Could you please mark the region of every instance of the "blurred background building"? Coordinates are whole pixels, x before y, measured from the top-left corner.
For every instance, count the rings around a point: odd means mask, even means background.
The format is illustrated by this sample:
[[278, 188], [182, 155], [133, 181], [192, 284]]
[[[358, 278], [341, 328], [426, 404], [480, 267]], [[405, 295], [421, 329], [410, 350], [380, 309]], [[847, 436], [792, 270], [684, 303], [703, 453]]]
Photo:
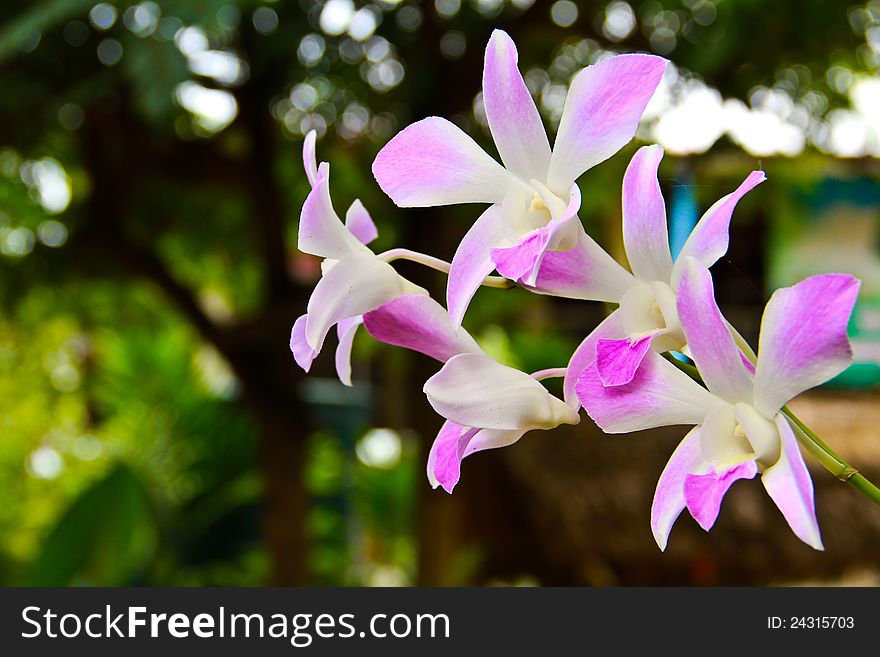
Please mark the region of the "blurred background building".
[[[317, 129], [319, 157], [332, 163], [338, 204], [360, 197], [380, 227], [379, 247], [405, 246], [448, 258], [478, 211], [470, 206], [400, 212], [381, 192], [369, 173], [373, 156], [397, 130], [427, 115], [448, 116], [493, 152], [479, 94], [484, 44], [495, 26], [508, 30], [518, 44], [522, 71], [552, 133], [573, 72], [614, 52], [647, 51], [667, 56], [673, 64], [647, 111], [636, 142], [581, 180], [586, 227], [621, 260], [619, 184], [638, 142], [660, 142], [668, 152], [660, 173], [672, 220], [671, 241], [679, 246], [702, 211], [759, 167], [770, 179], [741, 202], [734, 216], [730, 253], [715, 266], [719, 300], [728, 317], [754, 345], [763, 305], [772, 289], [820, 272], [847, 271], [863, 279], [862, 292], [851, 328], [858, 363], [828, 386], [792, 404], [826, 441], [875, 481], [880, 477], [880, 1], [721, 0], [573, 1], [485, 0], [164, 0], [160, 1], [8, 0], [0, 5], [0, 583], [7, 585], [512, 584], [668, 585], [815, 583], [880, 584], [880, 509], [821, 469], [812, 469], [826, 553], [816, 553], [795, 539], [756, 481], [735, 485], [710, 535], [683, 517], [664, 555], [654, 543], [647, 523], [655, 481], [683, 430], [674, 428], [631, 436], [605, 437], [587, 419], [578, 426], [527, 435], [517, 446], [468, 458], [454, 496], [430, 489], [424, 474], [426, 450], [441, 425], [420, 390], [436, 366], [423, 357], [357, 338], [352, 389], [334, 382], [332, 356], [323, 353], [306, 379], [288, 352], [289, 331], [319, 274], [317, 262], [294, 248], [299, 208], [308, 189], [300, 156], [302, 135]], [[493, 357], [526, 369], [560, 366], [606, 311], [601, 305], [560, 301], [515, 291], [482, 290], [466, 324]], [[401, 270], [442, 299], [445, 279], [404, 265]]]

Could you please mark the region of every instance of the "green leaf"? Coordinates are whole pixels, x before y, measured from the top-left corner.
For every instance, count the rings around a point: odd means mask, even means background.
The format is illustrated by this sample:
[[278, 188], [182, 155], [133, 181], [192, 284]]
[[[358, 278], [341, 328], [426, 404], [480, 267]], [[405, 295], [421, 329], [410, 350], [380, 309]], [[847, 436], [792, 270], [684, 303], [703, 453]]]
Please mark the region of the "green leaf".
[[105, 477], [83, 492], [61, 517], [50, 533], [40, 554], [32, 566], [28, 584], [38, 586], [58, 586], [74, 584], [113, 586], [127, 584], [144, 567], [154, 550], [157, 534], [155, 520], [147, 493], [136, 476], [127, 466], [119, 464]]

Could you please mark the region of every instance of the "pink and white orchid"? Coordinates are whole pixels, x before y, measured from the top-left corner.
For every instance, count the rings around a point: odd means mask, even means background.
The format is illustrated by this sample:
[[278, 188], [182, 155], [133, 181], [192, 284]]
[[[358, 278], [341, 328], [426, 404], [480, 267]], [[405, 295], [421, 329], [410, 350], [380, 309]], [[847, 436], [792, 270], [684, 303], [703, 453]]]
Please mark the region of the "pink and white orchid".
[[858, 280], [843, 274], [815, 275], [794, 286], [774, 292], [763, 315], [758, 356], [754, 369], [745, 361], [715, 301], [712, 280], [706, 264], [686, 254], [680, 268], [677, 312], [685, 339], [706, 389], [652, 350], [628, 384], [606, 387], [596, 362], [579, 376], [575, 389], [589, 415], [607, 433], [618, 433], [676, 424], [696, 424], [673, 453], [657, 484], [651, 516], [652, 531], [660, 549], [665, 549], [671, 528], [684, 507], [708, 531], [716, 520], [724, 494], [735, 480], [752, 478], [760, 472], [763, 485], [794, 532], [803, 541], [817, 550], [823, 549], [814, 507], [812, 482], [796, 440], [793, 425], [780, 408], [799, 393], [827, 381], [845, 369], [853, 359], [846, 329], [859, 288]]
[[664, 151], [657, 145], [641, 147], [627, 168], [623, 183], [622, 205], [624, 246], [632, 273], [614, 270], [614, 279], [618, 285], [613, 299], [620, 306], [576, 351], [569, 366], [568, 380], [570, 384], [585, 367], [595, 362], [602, 383], [607, 386], [623, 385], [631, 381], [648, 351], [687, 351], [687, 341], [678, 316], [676, 299], [684, 264], [688, 258], [694, 258], [709, 267], [728, 251], [730, 219], [738, 201], [749, 191], [766, 179], [762, 171], [753, 171], [736, 190], [717, 201], [701, 218], [674, 263], [669, 248], [665, 205], [656, 173]]
[[303, 151], [304, 164], [311, 190], [302, 208], [298, 236], [299, 251], [322, 257], [322, 276], [309, 299], [307, 312], [296, 320], [291, 331], [290, 348], [297, 363], [307, 372], [320, 350], [330, 329], [336, 324], [339, 342], [336, 354], [336, 367], [340, 380], [347, 385], [351, 385], [350, 352], [357, 327], [362, 323], [362, 314], [404, 294], [428, 294], [425, 290], [411, 283], [398, 274], [391, 265], [374, 254], [366, 245], [377, 236], [377, 230], [370, 216], [359, 200], [355, 200], [348, 209], [344, 225], [333, 208], [329, 191], [329, 165], [326, 161], [317, 166], [315, 155], [315, 131], [306, 136]]
[[[640, 147], [627, 168], [622, 185], [623, 243], [630, 269], [618, 263], [587, 235], [578, 217], [582, 198], [576, 179], [629, 143], [666, 67], [665, 58], [635, 54], [610, 57], [580, 71], [572, 80], [552, 150], [539, 113], [519, 70], [516, 47], [508, 35], [496, 29], [485, 50], [482, 96], [489, 127], [503, 166], [448, 120], [432, 116], [406, 127], [381, 150], [371, 167], [379, 185], [399, 207], [424, 207], [468, 203], [490, 204], [464, 236], [451, 263], [399, 247], [375, 255], [367, 245], [378, 235], [373, 221], [358, 200], [351, 204], [343, 223], [331, 206], [328, 163], [315, 161], [315, 132], [306, 135], [302, 156], [311, 190], [301, 210], [299, 250], [322, 258], [322, 274], [303, 314], [293, 325], [289, 344], [297, 363], [307, 372], [334, 325], [337, 329], [336, 369], [342, 383], [351, 385], [351, 347], [359, 325], [379, 341], [424, 353], [443, 364], [422, 388], [431, 406], [445, 419], [427, 457], [428, 482], [451, 493], [461, 477], [461, 461], [474, 452], [515, 444], [527, 431], [578, 423], [580, 405], [609, 434], [669, 425], [694, 425], [669, 460], [656, 486], [650, 525], [657, 544], [664, 550], [673, 525], [684, 509], [707, 531], [715, 524], [725, 494], [735, 481], [757, 476], [797, 537], [819, 551], [823, 548], [814, 505], [812, 481], [797, 443], [802, 441], [826, 467], [880, 504], [880, 490], [829, 450], [784, 406], [791, 398], [838, 375], [853, 360], [846, 329], [858, 293], [859, 281], [843, 273], [816, 276], [775, 292], [765, 307], [757, 356], [722, 315], [716, 303], [709, 269], [728, 249], [730, 220], [739, 200], [766, 178], [757, 170], [704, 213], [675, 260], [670, 252], [665, 205], [657, 175], [664, 151], [658, 146]], [[538, 294], [615, 303], [619, 306], [585, 338], [564, 367], [527, 374], [488, 356], [461, 323], [478, 286], [510, 288], [516, 284]], [[400, 275], [389, 264], [402, 258], [448, 274], [447, 309]], [[550, 393], [541, 380], [564, 376], [561, 399]], [[662, 354], [678, 351], [693, 359], [697, 371]]]
[[532, 376], [497, 362], [487, 355], [464, 328], [454, 328], [445, 309], [427, 295], [414, 294], [399, 297], [364, 315], [364, 325], [368, 333], [380, 341], [423, 353], [444, 363], [443, 368], [426, 382], [424, 389], [430, 404], [446, 420], [432, 446], [427, 463], [428, 478], [433, 487], [441, 486], [450, 494], [459, 479], [461, 460], [474, 452], [511, 445], [531, 429], [550, 429], [564, 423], [575, 424], [579, 422], [577, 401], [566, 403], [549, 393], [537, 380], [546, 376], [561, 375], [557, 371], [539, 372]]
[[614, 281], [605, 280], [614, 262], [585, 232], [577, 217], [581, 195], [575, 182], [582, 173], [613, 155], [633, 137], [645, 107], [663, 75], [668, 61], [658, 56], [635, 54], [610, 57], [582, 70], [572, 79], [552, 152], [541, 118], [517, 65], [517, 50], [509, 35], [495, 29], [486, 48], [483, 77], [483, 100], [489, 127], [504, 166], [500, 165], [453, 123], [438, 117], [428, 117], [405, 128], [382, 149], [372, 167], [380, 187], [401, 207], [423, 207], [464, 203], [491, 203], [461, 241], [451, 265], [446, 300], [453, 323], [458, 327], [480, 282], [495, 269], [508, 278], [540, 292], [606, 301]]

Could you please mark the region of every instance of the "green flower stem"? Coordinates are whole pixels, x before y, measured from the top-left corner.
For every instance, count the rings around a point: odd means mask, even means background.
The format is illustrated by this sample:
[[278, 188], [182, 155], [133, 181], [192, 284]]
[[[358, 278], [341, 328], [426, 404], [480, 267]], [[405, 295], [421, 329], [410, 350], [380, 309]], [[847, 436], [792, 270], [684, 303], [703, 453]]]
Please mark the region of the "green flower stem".
[[838, 479], [847, 483], [858, 490], [880, 506], [880, 489], [857, 470], [851, 466], [831, 449], [788, 408], [783, 406], [782, 411], [801, 431], [794, 432], [800, 443], [827, 469]]
[[[880, 489], [849, 464], [826, 444], [787, 407], [783, 406], [781, 410], [794, 424], [796, 428], [794, 433], [800, 443], [830, 472], [838, 479], [852, 486], [880, 506]], [[663, 355], [670, 362], [701, 385], [705, 385], [696, 367], [681, 361], [667, 353]]]
[[[396, 248], [383, 252], [377, 256], [388, 263], [397, 260], [406, 260], [414, 262], [443, 273], [448, 274], [451, 267], [450, 263], [440, 259], [406, 249], [400, 248]], [[501, 276], [486, 276], [481, 284], [483, 286], [504, 289], [510, 289], [516, 286], [514, 282], [507, 279]]]

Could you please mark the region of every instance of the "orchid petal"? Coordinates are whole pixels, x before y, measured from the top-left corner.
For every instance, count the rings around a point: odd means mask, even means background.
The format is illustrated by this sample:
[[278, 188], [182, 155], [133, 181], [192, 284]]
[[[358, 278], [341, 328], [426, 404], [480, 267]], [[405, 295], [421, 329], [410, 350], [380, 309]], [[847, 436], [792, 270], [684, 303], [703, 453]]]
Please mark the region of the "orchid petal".
[[311, 365], [317, 354], [309, 345], [306, 339], [306, 326], [308, 319], [308, 315], [304, 314], [297, 319], [292, 327], [290, 341], [290, 349], [294, 357], [296, 363], [307, 373], [310, 369]]
[[686, 257], [683, 273], [678, 289], [677, 308], [679, 318], [692, 358], [709, 390], [731, 403], [751, 401], [753, 389], [752, 377], [744, 366], [741, 354], [716, 303], [712, 278], [707, 267], [694, 258]]
[[672, 276], [673, 288], [676, 289], [686, 257], [693, 257], [709, 267], [728, 251], [729, 239], [729, 228], [732, 215], [737, 203], [748, 192], [766, 179], [763, 171], [753, 171], [736, 190], [720, 199], [704, 213], [686, 241], [675, 262]]
[[495, 248], [491, 249], [490, 256], [495, 267], [502, 276], [514, 281], [520, 281], [530, 275], [533, 270], [546, 251], [549, 241], [548, 231], [544, 228], [528, 235], [514, 247]]
[[363, 323], [363, 319], [360, 315], [340, 321], [337, 325], [338, 344], [335, 356], [335, 365], [338, 377], [343, 384], [347, 386], [351, 386], [351, 353], [353, 345], [353, 341], [358, 327]]
[[612, 302], [617, 303], [633, 281], [632, 275], [622, 267], [590, 237], [585, 232], [581, 223], [575, 221], [576, 241], [574, 248], [564, 251], [549, 251], [544, 254], [534, 286], [528, 286], [530, 290], [538, 293], [567, 298]]
[[569, 88], [550, 162], [548, 177], [549, 186], [556, 191], [567, 189], [582, 173], [616, 153], [634, 136], [643, 112], [661, 79], [668, 61], [652, 55], [629, 54], [609, 58], [587, 67], [575, 76]]
[[500, 203], [515, 180], [504, 168], [483, 151], [477, 143], [451, 122], [438, 117], [429, 117], [408, 126], [382, 148], [372, 166], [373, 173], [380, 187], [400, 207], [425, 207], [463, 203]]
[[462, 426], [447, 420], [442, 426], [430, 449], [427, 464], [427, 473], [429, 481], [434, 489], [441, 485], [446, 492], [451, 494], [460, 477], [460, 466], [463, 456], [464, 448], [478, 430]]
[[824, 550], [815, 511], [813, 483], [789, 421], [779, 413], [774, 419], [781, 439], [781, 448], [779, 460], [763, 472], [762, 481], [766, 490], [783, 515], [796, 536], [816, 550]]
[[415, 294], [401, 296], [364, 315], [364, 323], [366, 330], [375, 338], [387, 344], [404, 347], [424, 354], [443, 362], [460, 353], [482, 353], [481, 349], [467, 331], [453, 328], [446, 310], [428, 295]]
[[[718, 469], [725, 470], [750, 460], [757, 460], [754, 448], [742, 430], [737, 431], [737, 422], [738, 418], [734, 407], [727, 405], [715, 410], [707, 415], [702, 425], [700, 433], [701, 450], [705, 461]], [[737, 409], [742, 405], [737, 404]]]
[[777, 290], [767, 304], [762, 320], [755, 379], [754, 406], [770, 418], [780, 407], [799, 394], [832, 378], [849, 366], [853, 357], [846, 330], [851, 313], [859, 291], [859, 281], [851, 276], [840, 274], [828, 274], [810, 277], [794, 286]]
[[523, 435], [524, 431], [518, 430], [511, 431], [483, 430], [462, 426], [447, 420], [436, 437], [429, 453], [427, 469], [429, 481], [434, 489], [441, 485], [446, 492], [451, 494], [460, 477], [460, 465], [464, 458], [478, 451], [503, 447], [513, 444]]
[[311, 191], [304, 202], [301, 212], [297, 247], [302, 252], [327, 258], [340, 259], [355, 253], [369, 253], [368, 249], [355, 238], [344, 226], [333, 208], [329, 192], [329, 178], [323, 177]]
[[737, 403], [735, 407], [736, 420], [746, 437], [752, 455], [762, 466], [774, 463], [779, 459], [780, 447], [779, 433], [772, 420], [767, 419], [750, 404], [746, 403]]
[[366, 256], [353, 256], [337, 262], [318, 282], [308, 303], [308, 318], [306, 326], [306, 335], [308, 343], [316, 352], [320, 351], [327, 333], [332, 326], [341, 320], [357, 316], [375, 309], [407, 291], [404, 279], [387, 263], [370, 254]]
[[527, 431], [521, 430], [503, 430], [481, 429], [470, 440], [465, 447], [462, 458], [466, 457], [477, 452], [509, 446], [518, 441]]
[[695, 426], [684, 438], [673, 453], [659, 478], [654, 495], [651, 512], [651, 527], [654, 538], [661, 550], [665, 550], [672, 527], [686, 505], [685, 494], [685, 480], [689, 475], [706, 467], [701, 451], [700, 442], [701, 426]]
[[[638, 279], [631, 279], [632, 283], [619, 299], [621, 320], [627, 336], [639, 338], [649, 334], [656, 335], [661, 345], [653, 343], [654, 349], [661, 353], [668, 350], [677, 350], [683, 346], [684, 339], [678, 319], [675, 294], [667, 284], [657, 281], [648, 283]], [[666, 346], [662, 350], [657, 346]]]
[[713, 470], [705, 474], [690, 474], [685, 479], [684, 494], [689, 512], [703, 529], [708, 531], [714, 524], [719, 513], [722, 500], [724, 496], [734, 482], [740, 479], [749, 479], [754, 478], [758, 471], [757, 464], [753, 459], [727, 469]]
[[655, 332], [637, 339], [628, 338], [618, 339], [603, 339], [598, 341], [596, 350], [597, 354], [596, 365], [602, 384], [607, 387], [623, 385], [631, 382], [639, 366], [650, 347]]
[[563, 385], [564, 397], [567, 403], [576, 409], [581, 406], [575, 389], [578, 378], [585, 369], [596, 361], [597, 355], [597, 345], [600, 340], [620, 338], [624, 333], [620, 322], [620, 314], [616, 310], [607, 317], [582, 341], [573, 354], [567, 367]]
[[316, 130], [311, 130], [306, 135], [303, 144], [303, 162], [306, 175], [311, 187], [314, 188], [318, 183], [318, 168], [316, 158]]
[[501, 205], [492, 205], [482, 214], [468, 231], [457, 248], [451, 264], [447, 285], [447, 304], [450, 318], [454, 326], [460, 326], [470, 301], [484, 280], [496, 267], [491, 258], [491, 248], [507, 243], [503, 234]]
[[577, 381], [576, 390], [583, 407], [600, 428], [607, 433], [622, 433], [668, 425], [687, 424], [700, 424], [709, 412], [724, 405], [723, 401], [705, 389], [653, 350], [649, 350], [629, 385], [604, 387], [595, 364], [585, 369]]
[[503, 162], [510, 171], [525, 181], [532, 179], [546, 180], [551, 152], [546, 133], [536, 106], [517, 66], [518, 57], [515, 44], [507, 34], [500, 30], [494, 30], [486, 48], [483, 78], [483, 101], [490, 130]]
[[631, 269], [635, 275], [644, 281], [669, 281], [672, 270], [672, 258], [670, 253], [665, 204], [658, 180], [657, 171], [664, 152], [661, 146], [653, 145], [640, 148], [633, 158], [625, 173], [623, 184], [623, 235], [625, 248]]
[[364, 207], [360, 200], [356, 199], [350, 206], [346, 213], [345, 226], [352, 235], [365, 246], [378, 237], [378, 230], [370, 215]]
[[562, 401], [550, 394], [540, 383], [524, 372], [505, 366], [482, 354], [467, 353], [453, 356], [438, 373], [428, 379], [424, 387], [429, 402], [440, 415], [462, 425], [490, 429], [510, 430], [549, 429], [563, 423], [576, 424], [579, 420], [576, 412]]

